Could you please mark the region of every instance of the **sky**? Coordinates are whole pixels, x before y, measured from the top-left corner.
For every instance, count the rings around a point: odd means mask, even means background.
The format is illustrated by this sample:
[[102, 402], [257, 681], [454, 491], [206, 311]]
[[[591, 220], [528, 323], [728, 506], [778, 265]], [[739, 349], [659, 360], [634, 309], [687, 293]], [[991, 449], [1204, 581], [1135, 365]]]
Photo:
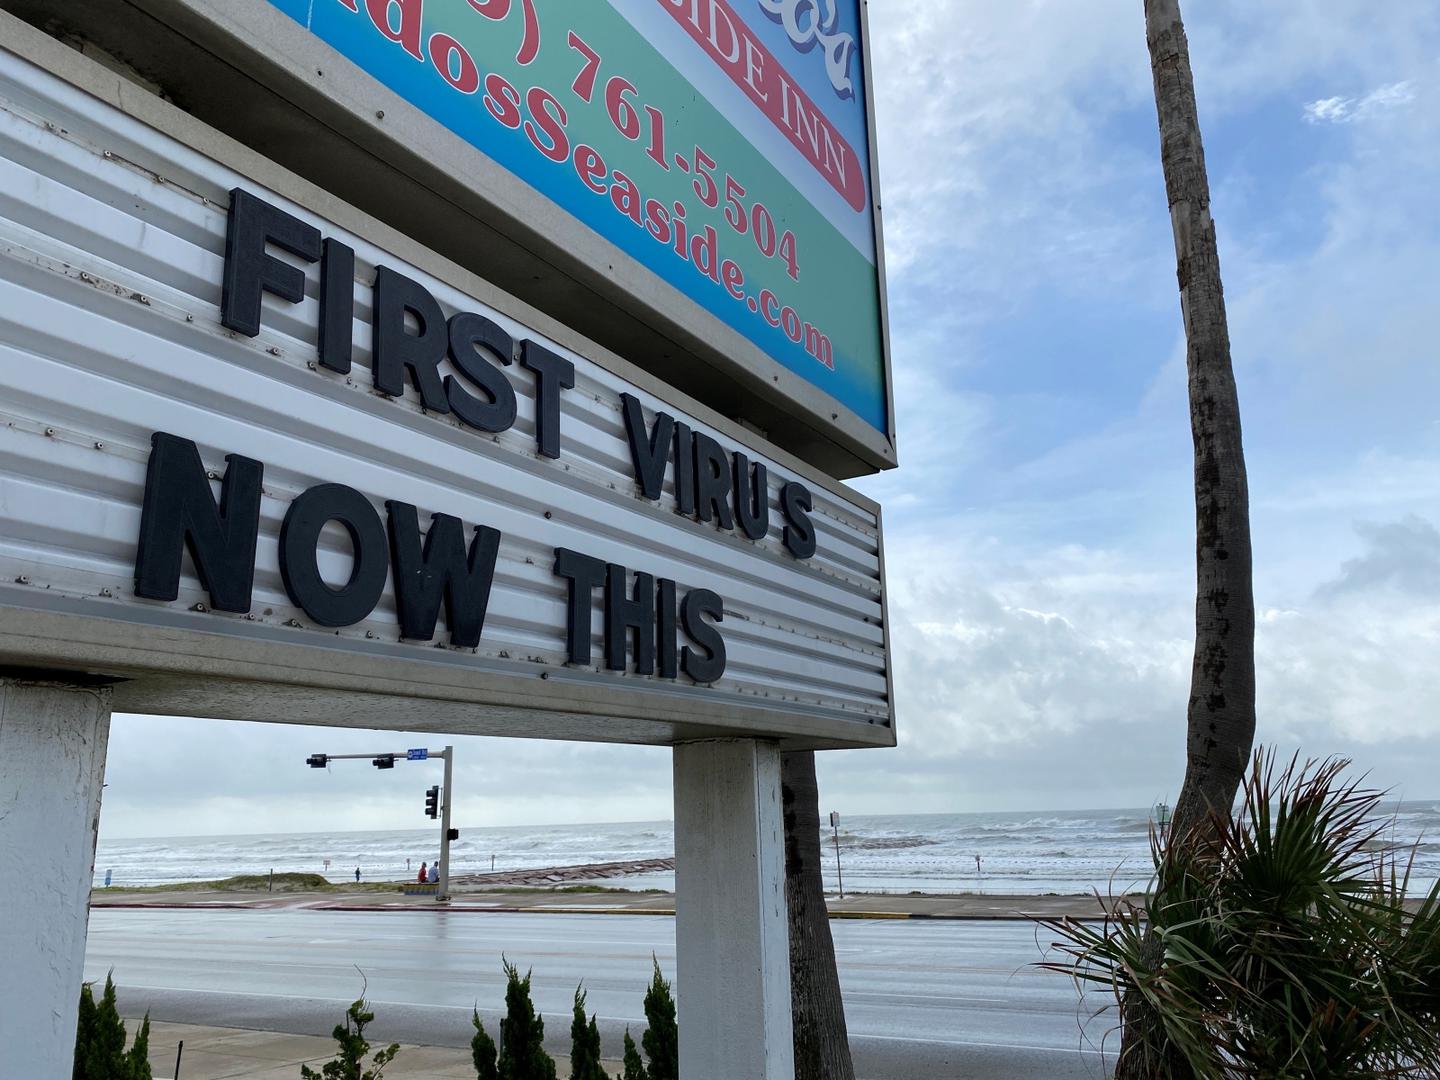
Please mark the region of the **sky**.
[[[821, 807], [851, 814], [1142, 807], [1175, 795], [1183, 772], [1185, 709], [1193, 643], [1194, 535], [1184, 345], [1140, 0], [870, 0], [900, 468], [855, 485], [884, 504], [899, 747], [819, 755]], [[1440, 7], [1431, 0], [1191, 0], [1186, 10], [1226, 288], [1250, 479], [1256, 572], [1259, 741], [1286, 754], [1347, 756], [1376, 785], [1407, 799], [1440, 798], [1440, 277]], [[423, 790], [439, 777], [355, 764], [312, 772], [304, 756], [436, 744], [427, 737], [121, 714], [113, 720], [101, 832], [110, 837], [421, 827]], [[664, 819], [671, 817], [670, 752], [660, 748], [457, 738], [457, 824], [479, 826]]]

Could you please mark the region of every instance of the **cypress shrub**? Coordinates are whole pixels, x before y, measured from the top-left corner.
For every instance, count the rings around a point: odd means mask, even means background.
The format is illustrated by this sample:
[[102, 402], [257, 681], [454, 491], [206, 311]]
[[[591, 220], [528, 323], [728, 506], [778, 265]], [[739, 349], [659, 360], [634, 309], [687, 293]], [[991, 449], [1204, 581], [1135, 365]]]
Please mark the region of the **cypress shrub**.
[[128, 1069], [127, 1076], [129, 1080], [154, 1080], [149, 1060], [148, 1042], [150, 1033], [150, 1023], [148, 1012], [143, 1019], [141, 1026], [126, 1057]]
[[544, 1026], [543, 1019], [535, 1010], [530, 997], [531, 972], [521, 979], [516, 966], [501, 958], [507, 978], [506, 997], [506, 1016], [500, 1021], [500, 1046], [498, 1064], [498, 1080], [556, 1080], [556, 1065], [543, 1048]]
[[125, 1051], [126, 1031], [118, 1012], [112, 975], [108, 974], [100, 1002], [96, 1004], [91, 984], [82, 984], [77, 1021], [76, 1043], [72, 1074], [74, 1080], [152, 1080], [148, 1057], [149, 1020], [147, 1014], [130, 1052]]
[[575, 991], [571, 1033], [572, 1040], [571, 1059], [571, 1080], [610, 1080], [600, 1063], [601, 1048], [597, 1022], [593, 1015], [587, 1020], [585, 1008], [586, 995], [582, 985]]
[[324, 1065], [318, 1073], [306, 1066], [301, 1066], [301, 1080], [381, 1080], [385, 1066], [389, 1064], [399, 1052], [399, 1043], [375, 1052], [369, 1069], [365, 1065], [365, 1056], [370, 1052], [370, 1044], [364, 1036], [364, 1029], [375, 1017], [367, 1008], [363, 996], [348, 1007], [344, 1023], [336, 1026], [332, 1033], [339, 1047], [337, 1057]]
[[627, 1027], [624, 1036], [624, 1047], [622, 1080], [648, 1080], [645, 1068], [636, 1045]]
[[648, 1065], [647, 1070], [648, 1080], [678, 1080], [678, 1035], [675, 1004], [669, 983], [663, 978], [656, 959], [652, 955], [653, 977], [644, 999], [644, 1009], [649, 1026], [641, 1039]]
[[477, 1073], [478, 1080], [498, 1080], [497, 1049], [494, 1041], [486, 1031], [476, 1009], [472, 1011], [472, 1023], [476, 1031], [471, 1041], [472, 1057]]

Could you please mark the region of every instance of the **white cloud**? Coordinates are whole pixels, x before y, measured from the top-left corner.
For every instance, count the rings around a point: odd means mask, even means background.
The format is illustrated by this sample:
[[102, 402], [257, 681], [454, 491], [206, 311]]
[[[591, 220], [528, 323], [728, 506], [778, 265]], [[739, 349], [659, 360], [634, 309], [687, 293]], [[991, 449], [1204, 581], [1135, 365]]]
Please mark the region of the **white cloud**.
[[1411, 104], [1416, 98], [1415, 88], [1409, 80], [1382, 86], [1361, 98], [1333, 97], [1312, 101], [1305, 106], [1303, 115], [1306, 121], [1313, 124], [1326, 123], [1348, 123], [1364, 121], [1383, 111]]

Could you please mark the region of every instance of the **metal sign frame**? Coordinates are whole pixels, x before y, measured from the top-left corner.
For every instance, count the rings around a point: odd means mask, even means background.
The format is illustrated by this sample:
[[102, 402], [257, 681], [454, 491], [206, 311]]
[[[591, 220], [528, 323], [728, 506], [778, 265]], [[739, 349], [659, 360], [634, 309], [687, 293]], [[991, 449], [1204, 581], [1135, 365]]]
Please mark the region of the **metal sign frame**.
[[[104, 603], [18, 579], [0, 583], [5, 630], [0, 646], [0, 662], [99, 672], [117, 677], [115, 708], [126, 711], [400, 728], [429, 731], [657, 743], [721, 736], [762, 736], [782, 739], [789, 746], [893, 746], [893, 697], [887, 660], [883, 714], [845, 720], [830, 711], [752, 697], [684, 693], [657, 688], [638, 696], [632, 683], [544, 665], [522, 673], [513, 666], [468, 662], [448, 651], [377, 641], [338, 643], [260, 620], [246, 626], [242, 637], [214, 632], [216, 615], [205, 610], [179, 611], [149, 622], [109, 618]], [[155, 97], [115, 78], [51, 39], [0, 15], [0, 27], [8, 31], [5, 48], [180, 144], [257, 181], [308, 209], [503, 312], [741, 446], [759, 448], [772, 462], [845, 503], [874, 514], [879, 581], [883, 585], [883, 551], [879, 546], [879, 509], [873, 503], [587, 341], [578, 335], [249, 151]], [[879, 604], [882, 647], [888, 657], [888, 620], [883, 617], [883, 587]], [[122, 165], [147, 171], [143, 147]], [[177, 632], [191, 645], [177, 650]]]

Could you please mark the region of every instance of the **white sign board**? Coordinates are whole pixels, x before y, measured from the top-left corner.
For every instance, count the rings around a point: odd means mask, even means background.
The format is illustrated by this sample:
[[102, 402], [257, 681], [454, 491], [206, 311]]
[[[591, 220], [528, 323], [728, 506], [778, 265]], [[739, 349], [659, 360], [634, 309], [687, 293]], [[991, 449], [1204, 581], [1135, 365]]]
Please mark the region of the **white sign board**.
[[248, 153], [245, 173], [0, 50], [0, 525], [0, 664], [78, 669], [117, 676], [116, 709], [479, 733], [654, 742], [727, 734], [770, 735], [813, 746], [894, 744], [877, 508], [442, 260]]

